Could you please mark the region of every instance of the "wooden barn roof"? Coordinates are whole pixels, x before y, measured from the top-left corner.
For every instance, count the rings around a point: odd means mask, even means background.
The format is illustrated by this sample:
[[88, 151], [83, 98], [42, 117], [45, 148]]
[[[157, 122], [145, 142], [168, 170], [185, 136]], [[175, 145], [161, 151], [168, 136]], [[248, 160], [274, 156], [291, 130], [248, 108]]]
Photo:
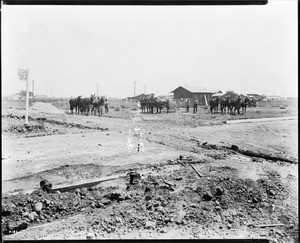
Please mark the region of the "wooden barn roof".
[[178, 87], [169, 93], [173, 93], [179, 88], [183, 88], [193, 93], [216, 93], [220, 90], [214, 90], [208, 89], [204, 87], [188, 86], [180, 86]]

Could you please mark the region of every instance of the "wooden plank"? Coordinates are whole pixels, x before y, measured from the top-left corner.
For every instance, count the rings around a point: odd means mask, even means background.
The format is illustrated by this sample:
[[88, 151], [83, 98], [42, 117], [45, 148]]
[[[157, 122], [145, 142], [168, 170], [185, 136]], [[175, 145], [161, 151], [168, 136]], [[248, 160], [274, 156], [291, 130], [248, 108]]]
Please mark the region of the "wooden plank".
[[[83, 181], [79, 183], [73, 184], [66, 184], [54, 186], [52, 189], [53, 192], [60, 191], [60, 192], [64, 192], [76, 189], [77, 188], [91, 187], [96, 185], [102, 182], [104, 182], [117, 179], [123, 176], [127, 175], [127, 173], [123, 173], [125, 174], [122, 174], [110, 176], [95, 179], [91, 179]], [[8, 195], [14, 195], [19, 193], [28, 194], [29, 194], [40, 188], [35, 188], [37, 189], [33, 189], [24, 191], [19, 191], [11, 193], [8, 193]]]
[[271, 227], [282, 226], [286, 226], [283, 224], [268, 224], [266, 225], [254, 225], [252, 226], [262, 228], [265, 227]]
[[196, 171], [199, 176], [202, 177], [201, 173], [192, 165], [194, 164], [191, 164], [192, 168]]
[[283, 117], [269, 118], [265, 118], [249, 119], [242, 119], [230, 120], [226, 121], [226, 124], [234, 124], [245, 123], [262, 122], [280, 121], [283, 120], [291, 120], [298, 119], [298, 116], [291, 116], [289, 117]]

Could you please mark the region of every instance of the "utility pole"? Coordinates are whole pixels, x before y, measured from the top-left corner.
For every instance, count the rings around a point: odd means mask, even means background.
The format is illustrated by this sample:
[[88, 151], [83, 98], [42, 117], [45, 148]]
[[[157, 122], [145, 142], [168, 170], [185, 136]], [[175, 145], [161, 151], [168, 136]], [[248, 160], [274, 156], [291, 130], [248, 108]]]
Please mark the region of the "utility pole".
[[97, 96], [98, 98], [98, 93], [99, 83], [96, 83], [97, 89]]
[[33, 95], [32, 100], [32, 104], [34, 101], [34, 80], [32, 80], [32, 97]]
[[136, 94], [136, 83], [139, 81], [133, 81], [134, 85], [134, 97]]
[[144, 94], [146, 94], [146, 85], [144, 85]]
[[26, 107], [25, 120], [25, 124], [28, 125], [28, 119], [29, 103], [29, 80], [30, 82], [29, 77], [29, 68], [27, 68], [26, 84]]
[[19, 76], [20, 80], [25, 80], [26, 82], [26, 103], [25, 120], [25, 124], [28, 125], [28, 120], [29, 104], [29, 80], [30, 82], [29, 75], [29, 69], [27, 66], [27, 69], [19, 69], [17, 75]]
[[46, 90], [46, 98], [47, 96], [47, 88]]

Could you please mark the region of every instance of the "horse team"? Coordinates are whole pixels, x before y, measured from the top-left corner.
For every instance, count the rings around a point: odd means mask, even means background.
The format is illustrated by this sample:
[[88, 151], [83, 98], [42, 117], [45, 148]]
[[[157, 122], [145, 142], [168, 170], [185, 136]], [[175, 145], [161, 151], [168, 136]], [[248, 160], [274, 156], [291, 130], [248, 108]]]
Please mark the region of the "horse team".
[[[252, 105], [252, 104], [248, 97], [242, 97], [241, 95], [236, 98], [232, 98], [226, 95], [219, 97], [214, 97], [209, 101], [210, 111], [211, 113], [215, 113], [220, 110], [222, 114], [228, 113], [229, 114], [245, 114], [247, 106]], [[103, 97], [98, 97], [94, 94], [89, 98], [83, 98], [79, 96], [69, 101], [71, 113], [74, 114], [74, 109], [76, 114], [92, 114], [102, 116], [103, 114], [103, 108], [108, 100]], [[150, 97], [143, 97], [138, 100], [142, 113], [146, 113], [153, 114], [156, 108], [156, 113], [163, 113], [166, 109], [166, 113], [170, 112], [170, 99], [160, 99], [156, 97], [152, 96]]]
[[210, 108], [210, 112], [213, 113], [218, 112], [219, 107], [222, 114], [224, 114], [226, 113], [226, 109], [228, 114], [235, 114], [237, 111], [237, 114], [244, 114], [246, 113], [246, 109], [250, 102], [249, 98], [248, 97], [242, 98], [241, 95], [236, 98], [230, 98], [229, 96], [219, 97], [213, 97], [209, 102]]
[[170, 103], [169, 99], [160, 99], [156, 97], [150, 96], [152, 97], [143, 97], [139, 99], [139, 103], [141, 107], [142, 113], [146, 113], [153, 114], [154, 112], [154, 108], [156, 109], [156, 113], [162, 113], [166, 108], [166, 112], [169, 113], [170, 109]]
[[103, 97], [96, 97], [96, 95], [91, 95], [91, 97], [89, 98], [83, 98], [80, 96], [76, 97], [78, 98], [70, 99], [69, 101], [71, 113], [74, 114], [74, 110], [75, 110], [75, 114], [91, 114], [102, 116], [103, 114], [103, 107], [105, 104], [106, 99]]

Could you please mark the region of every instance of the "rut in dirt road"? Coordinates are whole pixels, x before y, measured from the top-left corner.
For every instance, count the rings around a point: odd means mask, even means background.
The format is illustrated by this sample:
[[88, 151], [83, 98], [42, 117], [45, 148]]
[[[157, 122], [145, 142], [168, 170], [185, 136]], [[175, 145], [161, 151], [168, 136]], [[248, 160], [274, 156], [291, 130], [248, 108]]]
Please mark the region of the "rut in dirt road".
[[290, 159], [279, 157], [274, 156], [266, 154], [259, 152], [259, 153], [248, 150], [244, 150], [237, 147], [239, 146], [233, 145], [230, 147], [217, 145], [213, 144], [209, 144], [206, 142], [202, 144], [198, 143], [197, 142], [197, 147], [199, 147], [210, 150], [221, 150], [226, 151], [231, 150], [229, 151], [234, 151], [242, 155], [245, 155], [251, 157], [261, 158], [267, 160], [284, 162], [293, 164], [297, 164], [298, 163], [296, 159], [292, 158]]

